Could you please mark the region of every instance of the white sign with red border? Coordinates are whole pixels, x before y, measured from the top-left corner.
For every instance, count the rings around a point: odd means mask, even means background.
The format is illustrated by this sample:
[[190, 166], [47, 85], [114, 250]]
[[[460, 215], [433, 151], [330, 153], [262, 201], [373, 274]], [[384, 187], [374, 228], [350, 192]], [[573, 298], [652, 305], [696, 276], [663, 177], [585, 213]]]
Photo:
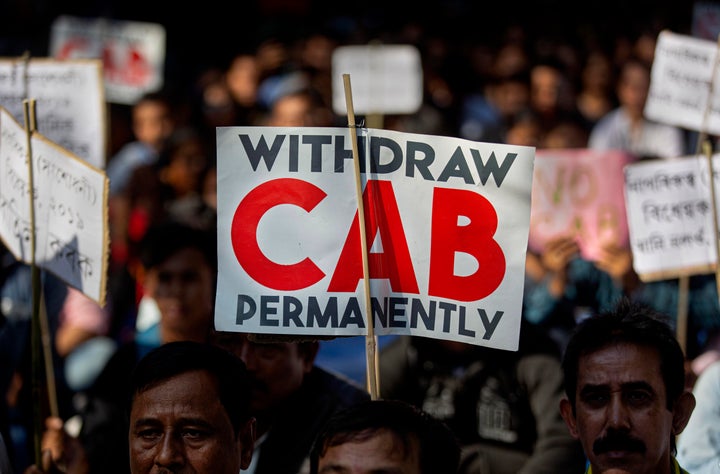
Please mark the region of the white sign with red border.
[[161, 24], [143, 22], [112, 20], [102, 18], [85, 18], [63, 15], [53, 21], [50, 38], [50, 55], [58, 59], [92, 58], [103, 60], [106, 94], [108, 102], [132, 105], [145, 93], [157, 91], [162, 88], [164, 80], [164, 67], [166, 51], [166, 30]]

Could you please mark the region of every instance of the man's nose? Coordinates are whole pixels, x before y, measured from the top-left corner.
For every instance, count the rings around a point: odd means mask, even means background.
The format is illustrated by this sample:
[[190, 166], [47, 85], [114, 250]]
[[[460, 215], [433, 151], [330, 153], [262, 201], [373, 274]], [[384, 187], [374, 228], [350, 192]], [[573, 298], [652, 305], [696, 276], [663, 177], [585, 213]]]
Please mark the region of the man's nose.
[[246, 342], [243, 345], [240, 352], [240, 356], [241, 360], [245, 363], [247, 370], [253, 372], [256, 368], [256, 361], [255, 352], [251, 344]]
[[608, 405], [608, 410], [607, 421], [608, 427], [618, 430], [626, 430], [630, 428], [631, 422], [628, 409], [627, 409], [620, 393], [616, 393], [611, 396], [611, 399]]
[[176, 436], [170, 433], [164, 435], [162, 440], [158, 448], [159, 449], [155, 458], [155, 464], [159, 466], [167, 468], [181, 466], [184, 464], [184, 454], [182, 446], [182, 441]]

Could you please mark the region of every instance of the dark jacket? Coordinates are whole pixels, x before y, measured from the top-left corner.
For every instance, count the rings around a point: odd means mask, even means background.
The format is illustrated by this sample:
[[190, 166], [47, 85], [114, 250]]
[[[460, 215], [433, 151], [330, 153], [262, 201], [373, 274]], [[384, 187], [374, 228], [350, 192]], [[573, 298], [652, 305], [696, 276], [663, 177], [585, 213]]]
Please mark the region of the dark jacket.
[[[385, 348], [380, 355], [380, 389], [382, 397], [400, 399], [412, 403], [447, 423], [465, 448], [464, 473], [487, 472], [494, 473], [577, 473], [583, 470], [584, 458], [580, 444], [571, 437], [559, 413], [559, 401], [563, 395], [562, 372], [555, 344], [546, 336], [528, 325], [522, 330], [519, 350], [514, 352], [418, 337], [404, 337]], [[449, 343], [455, 345], [454, 351], [448, 348]]]
[[326, 421], [335, 412], [370, 398], [369, 393], [356, 385], [319, 367], [315, 366], [306, 376], [299, 391], [277, 409], [275, 419], [268, 433], [267, 438], [262, 444], [255, 474], [297, 474], [310, 451], [315, 438]]

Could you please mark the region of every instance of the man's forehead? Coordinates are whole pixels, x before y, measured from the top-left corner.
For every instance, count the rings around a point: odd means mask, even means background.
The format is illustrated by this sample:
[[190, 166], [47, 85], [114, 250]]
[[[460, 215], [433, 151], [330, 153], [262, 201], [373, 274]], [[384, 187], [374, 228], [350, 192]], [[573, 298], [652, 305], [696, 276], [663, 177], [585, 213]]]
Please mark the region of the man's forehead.
[[578, 374], [578, 386], [589, 385], [611, 385], [619, 388], [623, 384], [644, 382], [654, 386], [658, 383], [663, 383], [659, 352], [654, 348], [627, 343], [620, 343], [584, 353], [579, 357]]

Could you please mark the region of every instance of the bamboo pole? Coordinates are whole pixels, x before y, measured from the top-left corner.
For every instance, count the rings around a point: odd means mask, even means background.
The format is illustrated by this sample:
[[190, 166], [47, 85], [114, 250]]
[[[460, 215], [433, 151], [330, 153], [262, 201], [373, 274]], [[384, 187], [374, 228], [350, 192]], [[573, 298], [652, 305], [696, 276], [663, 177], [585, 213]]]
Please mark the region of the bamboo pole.
[[349, 74], [343, 74], [343, 78], [348, 120], [348, 127], [350, 131], [355, 172], [355, 180], [358, 205], [358, 217], [363, 266], [365, 301], [367, 320], [366, 350], [367, 380], [368, 390], [373, 400], [379, 398], [379, 390], [377, 340], [374, 330], [374, 322], [372, 312], [369, 277], [368, 249], [365, 222], [365, 217], [360, 166], [360, 161], [357, 140], [357, 134], [350, 78]]
[[33, 411], [34, 451], [36, 461], [41, 462], [41, 437], [44, 430], [42, 403], [42, 387], [43, 371], [45, 375], [46, 393], [51, 416], [59, 416], [58, 404], [56, 394], [56, 387], [52, 357], [52, 344], [40, 271], [36, 261], [36, 226], [32, 135], [37, 130], [36, 107], [36, 99], [24, 99], [23, 103], [24, 111], [24, 121], [27, 143], [28, 187], [29, 201], [30, 235], [30, 260], [32, 295], [31, 341], [32, 357], [32, 390], [33, 400], [36, 405]]

